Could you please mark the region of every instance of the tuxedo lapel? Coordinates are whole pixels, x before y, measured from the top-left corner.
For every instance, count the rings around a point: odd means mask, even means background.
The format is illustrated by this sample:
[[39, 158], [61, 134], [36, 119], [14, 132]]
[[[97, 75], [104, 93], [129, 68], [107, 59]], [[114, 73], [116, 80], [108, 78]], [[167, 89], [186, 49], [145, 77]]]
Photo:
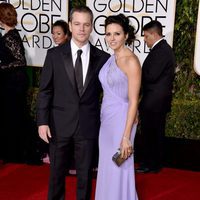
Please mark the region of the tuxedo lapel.
[[92, 45], [90, 45], [90, 57], [88, 69], [85, 82], [84, 85], [83, 91], [82, 94], [82, 96], [85, 91], [91, 79], [92, 78], [95, 71], [95, 60], [97, 60], [96, 56], [95, 52], [96, 54], [95, 47], [94, 49]]
[[72, 56], [71, 51], [70, 44], [69, 41], [66, 45], [66, 48], [65, 46], [63, 53], [62, 51], [64, 62], [64, 66], [67, 73], [67, 75], [71, 83], [73, 88], [77, 91], [75, 79], [74, 68], [72, 60]]
[[[67, 75], [72, 85], [72, 86], [77, 93], [77, 88], [76, 83], [74, 69], [72, 58], [70, 43], [71, 42], [68, 42], [63, 49], [62, 55], [63, 55], [65, 69], [67, 73]], [[87, 72], [86, 79], [84, 84], [83, 89], [81, 96], [83, 95], [87, 87], [93, 76], [95, 72], [96, 66], [95, 64], [98, 60], [98, 58], [96, 54], [96, 50], [90, 43], [90, 53], [89, 64]]]

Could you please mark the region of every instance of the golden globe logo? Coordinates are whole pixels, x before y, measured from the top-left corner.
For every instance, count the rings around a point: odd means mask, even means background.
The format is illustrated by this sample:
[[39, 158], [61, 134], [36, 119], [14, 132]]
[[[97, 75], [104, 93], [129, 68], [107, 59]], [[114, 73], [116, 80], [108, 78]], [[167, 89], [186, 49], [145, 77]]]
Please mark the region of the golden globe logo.
[[131, 0], [107, 0], [109, 1], [101, 0], [87, 0], [85, 4], [90, 7], [94, 14], [94, 30], [91, 37], [91, 42], [97, 47], [105, 51], [112, 53], [110, 49], [107, 46], [104, 38], [105, 36], [105, 32], [104, 23], [107, 16], [122, 13], [130, 19], [131, 23], [135, 28], [136, 32], [136, 39], [133, 47], [131, 47], [142, 63], [146, 56], [149, 50], [144, 41], [143, 38], [142, 28], [144, 25], [152, 20], [156, 20], [160, 21], [163, 26], [163, 31], [165, 38], [172, 47], [173, 39], [174, 24], [175, 12], [176, 0], [159, 0], [149, 1], [139, 0], [135, 1]]

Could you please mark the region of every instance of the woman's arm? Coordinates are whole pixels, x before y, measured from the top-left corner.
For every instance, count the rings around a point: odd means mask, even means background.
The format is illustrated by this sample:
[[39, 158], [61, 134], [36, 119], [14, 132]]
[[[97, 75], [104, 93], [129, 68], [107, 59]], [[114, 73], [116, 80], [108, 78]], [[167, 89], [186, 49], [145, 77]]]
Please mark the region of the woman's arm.
[[128, 110], [127, 114], [126, 123], [123, 135], [121, 142], [121, 147], [122, 157], [123, 157], [127, 158], [130, 154], [131, 153], [130, 151], [132, 147], [132, 145], [130, 141], [131, 135], [131, 131], [134, 123], [137, 117], [137, 111], [139, 95], [140, 88], [141, 82], [141, 67], [138, 58], [134, 55], [129, 58], [130, 59], [125, 59], [125, 62], [122, 63], [122, 68], [126, 75], [127, 75], [128, 81]]

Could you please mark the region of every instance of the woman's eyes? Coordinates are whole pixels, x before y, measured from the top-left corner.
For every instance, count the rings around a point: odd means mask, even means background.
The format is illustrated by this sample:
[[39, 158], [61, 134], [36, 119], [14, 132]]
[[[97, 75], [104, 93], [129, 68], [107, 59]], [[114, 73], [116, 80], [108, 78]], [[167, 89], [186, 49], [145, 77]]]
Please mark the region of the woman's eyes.
[[112, 34], [111, 33], [107, 33], [104, 35], [109, 36], [113, 35], [116, 36], [114, 35], [118, 36], [122, 33], [116, 32]]

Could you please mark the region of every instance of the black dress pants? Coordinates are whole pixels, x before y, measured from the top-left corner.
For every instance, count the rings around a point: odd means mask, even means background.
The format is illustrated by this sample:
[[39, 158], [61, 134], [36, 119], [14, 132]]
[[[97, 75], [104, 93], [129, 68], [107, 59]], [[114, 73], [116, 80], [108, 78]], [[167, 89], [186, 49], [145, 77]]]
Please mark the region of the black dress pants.
[[142, 162], [141, 162], [143, 166], [148, 168], [154, 170], [160, 169], [162, 167], [164, 138], [165, 134], [166, 113], [164, 112], [156, 112], [142, 111], [140, 112], [141, 126], [141, 134], [142, 146], [140, 150], [142, 153]]
[[71, 152], [71, 142], [73, 142], [74, 146], [75, 163], [76, 167], [77, 177], [77, 200], [90, 200], [92, 180], [92, 161], [94, 149], [95, 140], [91, 139], [83, 139], [75, 137], [68, 138], [59, 138], [55, 140], [53, 138], [50, 142], [50, 180], [49, 187], [48, 200], [65, 200], [65, 182], [66, 170], [68, 167], [68, 163], [71, 158], [70, 154]]

